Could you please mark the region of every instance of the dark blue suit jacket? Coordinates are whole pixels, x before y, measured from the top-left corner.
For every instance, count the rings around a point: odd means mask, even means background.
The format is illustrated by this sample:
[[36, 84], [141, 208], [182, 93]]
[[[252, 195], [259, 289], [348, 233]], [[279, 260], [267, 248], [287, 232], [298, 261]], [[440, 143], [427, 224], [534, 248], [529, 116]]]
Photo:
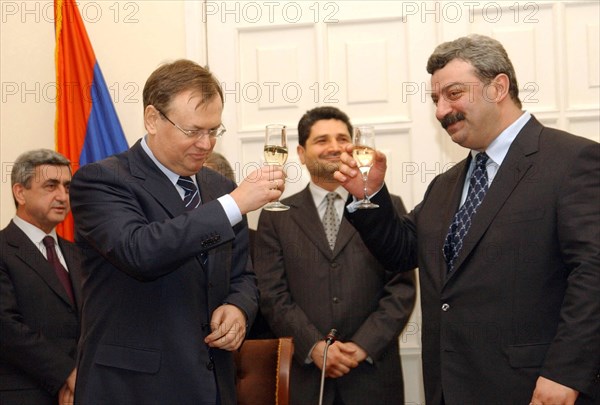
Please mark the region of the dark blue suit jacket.
[[[127, 152], [81, 168], [74, 176], [71, 188], [72, 207], [76, 225], [76, 238], [86, 253], [83, 292], [84, 300], [76, 395], [77, 404], [213, 404], [216, 398], [218, 385], [222, 405], [235, 404], [235, 380], [232, 353], [221, 350], [209, 350], [202, 340], [210, 333], [209, 323], [212, 312], [223, 303], [234, 304], [246, 313], [249, 323], [253, 321], [257, 308], [257, 290], [255, 277], [248, 259], [248, 231], [246, 219], [232, 228], [222, 206], [216, 199], [234, 189], [236, 184], [206, 167], [197, 174], [203, 205], [190, 212], [185, 212], [182, 200], [174, 186], [145, 153], [138, 142]], [[208, 264], [203, 264], [200, 253], [208, 253]]]

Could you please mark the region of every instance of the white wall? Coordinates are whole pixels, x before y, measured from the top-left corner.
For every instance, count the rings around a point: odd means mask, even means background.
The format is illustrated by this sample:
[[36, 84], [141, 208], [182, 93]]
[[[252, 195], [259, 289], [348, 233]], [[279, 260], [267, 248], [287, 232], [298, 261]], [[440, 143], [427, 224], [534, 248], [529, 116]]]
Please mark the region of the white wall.
[[[53, 1], [16, 1], [0, 0], [0, 83], [1, 89], [0, 112], [0, 152], [1, 172], [0, 197], [0, 228], [5, 227], [12, 217], [15, 211], [10, 188], [10, 170], [11, 164], [20, 153], [35, 148], [54, 148], [55, 81]], [[189, 1], [101, 1], [78, 1], [81, 14], [118, 114], [129, 144], [133, 144], [144, 132], [142, 117], [142, 91], [146, 78], [163, 61], [187, 57], [191, 52], [187, 51], [185, 10]]]

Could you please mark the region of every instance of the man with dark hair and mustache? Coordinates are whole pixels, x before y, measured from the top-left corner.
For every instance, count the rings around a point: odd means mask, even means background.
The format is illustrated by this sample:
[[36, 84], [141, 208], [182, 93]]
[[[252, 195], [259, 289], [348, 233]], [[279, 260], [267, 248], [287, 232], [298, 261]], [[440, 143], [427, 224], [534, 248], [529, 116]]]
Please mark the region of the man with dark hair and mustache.
[[[295, 344], [295, 355], [290, 378], [291, 405], [318, 404], [326, 334], [333, 328], [337, 329], [340, 338], [329, 348], [325, 371], [328, 378], [325, 383], [323, 404], [399, 404], [404, 404], [401, 365], [399, 355], [398, 336], [408, 321], [414, 305], [415, 291], [413, 272], [397, 273], [386, 271], [368, 251], [357, 233], [342, 215], [348, 193], [333, 178], [333, 173], [337, 170], [341, 153], [351, 141], [352, 126], [346, 114], [334, 107], [317, 107], [305, 113], [298, 123], [299, 145], [297, 149], [301, 163], [305, 164], [311, 176], [311, 183], [302, 191], [282, 201], [291, 208], [284, 212], [262, 211], [259, 221], [255, 249], [255, 266], [261, 298], [260, 307], [272, 330], [278, 336], [292, 336]], [[400, 216], [406, 212], [400, 197], [393, 196], [393, 208]], [[324, 229], [330, 225], [334, 226], [329, 233]]]
[[[597, 404], [600, 381], [600, 149], [599, 143], [544, 126], [522, 108], [514, 69], [503, 46], [494, 39], [476, 34], [438, 45], [426, 65], [431, 76], [432, 99], [436, 107], [436, 116], [454, 142], [470, 150], [467, 158], [431, 182], [422, 201], [409, 215], [401, 216], [394, 211], [384, 181], [386, 158], [379, 151], [369, 176], [368, 190], [380, 208], [376, 210], [354, 210], [350, 202], [346, 216], [360, 233], [366, 245], [387, 269], [402, 271], [418, 265], [422, 300], [423, 373], [427, 404], [533, 404], [538, 405]], [[347, 147], [335, 177], [356, 198], [362, 197], [363, 185], [351, 153], [353, 147]]]

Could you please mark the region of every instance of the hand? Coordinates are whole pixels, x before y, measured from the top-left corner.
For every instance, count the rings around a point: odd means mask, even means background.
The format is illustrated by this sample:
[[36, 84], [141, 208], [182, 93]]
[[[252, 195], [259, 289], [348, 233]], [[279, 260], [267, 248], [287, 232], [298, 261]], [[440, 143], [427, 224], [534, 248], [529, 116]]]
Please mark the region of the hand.
[[[331, 378], [338, 378], [350, 372], [353, 368], [357, 367], [359, 362], [354, 358], [356, 349], [348, 344], [337, 341], [330, 345], [327, 355], [327, 362], [325, 372], [326, 377]], [[313, 349], [311, 353], [311, 358], [317, 367], [322, 370], [323, 368], [323, 355], [326, 343], [325, 341], [320, 341]]]
[[74, 396], [77, 371], [75, 367], [72, 371], [65, 382], [65, 383], [60, 389], [58, 395], [58, 401], [59, 405], [74, 405]]
[[211, 347], [231, 351], [238, 349], [245, 338], [246, 332], [246, 318], [243, 312], [236, 306], [229, 304], [225, 304], [220, 306], [213, 312], [210, 323], [212, 332], [203, 341]]
[[368, 356], [367, 352], [361, 347], [355, 343], [350, 341], [351, 342], [346, 342], [345, 345], [346, 345], [353, 350], [354, 350], [353, 358], [359, 363], [365, 360]]
[[574, 405], [578, 395], [578, 391], [548, 379], [541, 376], [537, 379], [536, 385], [530, 404], [535, 405]]
[[234, 191], [230, 194], [238, 206], [242, 214], [258, 209], [267, 203], [279, 199], [285, 188], [285, 174], [282, 167], [277, 165], [264, 165], [264, 166], [250, 173]]
[[[354, 147], [352, 144], [348, 144], [340, 157], [341, 162], [338, 169], [334, 174], [334, 178], [351, 194], [361, 200], [364, 196], [364, 191], [363, 189], [364, 183], [356, 162], [352, 157], [352, 151]], [[382, 152], [376, 151], [375, 160], [373, 165], [370, 170], [367, 185], [367, 194], [371, 195], [381, 189], [383, 185], [387, 166], [386, 161], [386, 157]]]

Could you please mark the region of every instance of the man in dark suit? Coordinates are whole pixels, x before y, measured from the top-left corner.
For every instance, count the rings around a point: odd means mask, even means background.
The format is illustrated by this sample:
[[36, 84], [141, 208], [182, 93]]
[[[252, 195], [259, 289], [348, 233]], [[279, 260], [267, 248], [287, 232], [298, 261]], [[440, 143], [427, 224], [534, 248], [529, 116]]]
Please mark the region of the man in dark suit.
[[[81, 304], [81, 256], [75, 245], [57, 236], [55, 226], [64, 220], [69, 211], [69, 189], [71, 181], [70, 162], [57, 152], [45, 149], [28, 151], [18, 157], [12, 168], [11, 177], [12, 192], [16, 207], [16, 216], [0, 233], [0, 405], [30, 404], [49, 405], [72, 403], [76, 377], [75, 362], [77, 342], [79, 335], [79, 323], [78, 308]], [[57, 269], [52, 265], [52, 258], [58, 259]]]
[[[456, 143], [470, 150], [468, 157], [432, 181], [422, 202], [407, 216], [394, 215], [384, 183], [385, 156], [379, 152], [370, 176], [369, 191], [381, 208], [370, 212], [356, 211], [348, 215], [368, 246], [387, 268], [401, 270], [419, 265], [423, 318], [423, 368], [427, 404], [553, 404], [593, 403], [600, 384], [600, 164], [600, 144], [544, 126], [527, 112], [522, 112], [514, 69], [502, 45], [495, 39], [474, 35], [439, 45], [429, 59], [427, 69], [430, 74], [437, 119]], [[353, 195], [360, 196], [362, 185], [356, 176], [357, 171], [348, 149], [336, 176]]]
[[[334, 107], [319, 107], [307, 112], [298, 123], [299, 145], [297, 149], [301, 161], [310, 172], [311, 180], [306, 189], [282, 201], [291, 208], [285, 212], [261, 212], [256, 239], [256, 269], [261, 295], [261, 308], [276, 336], [293, 336], [295, 349], [290, 381], [291, 404], [301, 405], [318, 403], [326, 335], [330, 329], [336, 328], [340, 336], [329, 348], [325, 369], [327, 378], [324, 391], [324, 404], [404, 404], [403, 380], [399, 352], [398, 336], [406, 324], [414, 306], [415, 290], [413, 273], [394, 274], [385, 270], [369, 252], [357, 233], [343, 216], [343, 209], [348, 193], [332, 178], [344, 147], [351, 142], [352, 127], [346, 114]], [[400, 197], [394, 197], [394, 208], [400, 215], [406, 213]], [[327, 237], [328, 218], [333, 218], [334, 227]], [[334, 203], [328, 209], [328, 197]]]
[[248, 230], [245, 214], [280, 196], [285, 176], [280, 167], [266, 166], [252, 173], [236, 188], [235, 183], [203, 165], [224, 130], [221, 120], [223, 99], [219, 83], [210, 72], [191, 61], [179, 60], [160, 67], [151, 74], [144, 88], [144, 119], [147, 135], [127, 151], [100, 162], [84, 166], [74, 176], [71, 194], [77, 241], [87, 248], [83, 291], [84, 301], [75, 403], [86, 404], [235, 404], [235, 374], [232, 354], [241, 344], [256, 312], [258, 303], [256, 280], [248, 259]]

